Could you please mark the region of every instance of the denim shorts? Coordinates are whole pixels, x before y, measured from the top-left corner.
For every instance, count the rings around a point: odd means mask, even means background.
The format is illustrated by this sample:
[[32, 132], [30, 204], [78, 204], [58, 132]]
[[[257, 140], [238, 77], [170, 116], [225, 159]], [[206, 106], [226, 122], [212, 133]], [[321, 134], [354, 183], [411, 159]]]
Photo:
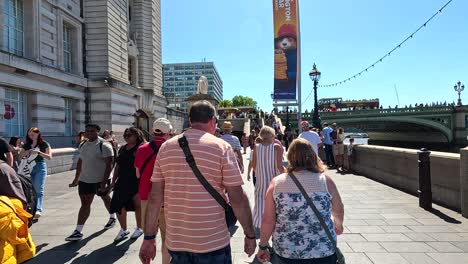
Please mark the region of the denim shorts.
[[230, 245], [218, 250], [206, 253], [195, 253], [180, 251], [169, 251], [172, 258], [170, 264], [232, 264], [231, 251]]

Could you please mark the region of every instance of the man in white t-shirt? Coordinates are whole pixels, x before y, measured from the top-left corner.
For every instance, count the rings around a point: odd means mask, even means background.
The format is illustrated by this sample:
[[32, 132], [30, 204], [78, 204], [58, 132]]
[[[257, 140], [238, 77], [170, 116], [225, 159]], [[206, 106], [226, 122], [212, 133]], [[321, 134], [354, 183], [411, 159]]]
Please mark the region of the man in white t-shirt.
[[310, 125], [308, 122], [309, 121], [302, 121], [301, 123], [303, 130], [303, 131], [299, 136], [299, 138], [303, 138], [309, 141], [311, 144], [316, 154], [319, 155], [318, 152], [318, 148], [322, 146], [322, 141], [319, 135], [315, 132], [311, 130]]

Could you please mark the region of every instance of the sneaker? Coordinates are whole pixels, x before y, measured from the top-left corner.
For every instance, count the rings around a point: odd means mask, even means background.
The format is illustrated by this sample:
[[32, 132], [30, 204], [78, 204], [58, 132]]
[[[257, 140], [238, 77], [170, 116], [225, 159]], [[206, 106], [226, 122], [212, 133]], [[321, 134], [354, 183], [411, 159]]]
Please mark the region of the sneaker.
[[111, 228], [115, 226], [116, 222], [116, 219], [111, 217], [111, 219], [110, 217], [107, 223], [104, 227], [105, 230], [106, 228], [106, 230]]
[[83, 233], [80, 232], [76, 230], [68, 237], [64, 239], [67, 241], [78, 241], [82, 239], [83, 237]]
[[136, 239], [143, 234], [143, 230], [142, 229], [137, 227], [131, 236], [130, 239]]
[[124, 230], [122, 228], [114, 239], [114, 241], [119, 241], [123, 239], [129, 235], [131, 233], [127, 230]]
[[34, 214], [33, 220], [38, 220], [41, 216], [41, 212], [40, 211], [36, 211], [35, 216]]

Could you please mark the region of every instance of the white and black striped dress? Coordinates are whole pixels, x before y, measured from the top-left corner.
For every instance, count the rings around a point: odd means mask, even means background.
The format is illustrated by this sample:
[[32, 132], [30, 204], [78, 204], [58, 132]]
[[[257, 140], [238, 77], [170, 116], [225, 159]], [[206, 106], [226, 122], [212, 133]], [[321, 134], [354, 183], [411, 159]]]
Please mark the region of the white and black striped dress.
[[276, 163], [275, 150], [275, 144], [273, 143], [268, 145], [256, 144], [256, 161], [255, 174], [256, 178], [255, 193], [254, 220], [254, 227], [260, 228], [262, 216], [264, 208], [265, 200], [265, 195], [271, 180], [274, 177], [280, 173], [277, 169]]

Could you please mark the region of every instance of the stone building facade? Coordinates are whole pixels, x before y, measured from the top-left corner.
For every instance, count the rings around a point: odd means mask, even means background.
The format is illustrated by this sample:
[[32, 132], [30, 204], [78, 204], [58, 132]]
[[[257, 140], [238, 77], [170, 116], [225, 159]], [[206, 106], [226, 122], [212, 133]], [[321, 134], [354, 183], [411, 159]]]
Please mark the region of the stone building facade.
[[104, 129], [114, 130], [119, 136], [127, 126], [135, 125], [148, 132], [154, 119], [161, 117], [166, 117], [175, 121], [177, 130], [181, 130], [177, 123], [184, 123], [185, 113], [167, 109], [167, 101], [162, 92], [161, 33], [160, 0], [0, 0], [0, 75], [0, 136], [7, 137], [18, 135], [23, 137], [29, 127], [38, 127], [53, 146], [59, 147], [73, 145], [73, 135], [84, 128], [85, 123], [97, 123]]

